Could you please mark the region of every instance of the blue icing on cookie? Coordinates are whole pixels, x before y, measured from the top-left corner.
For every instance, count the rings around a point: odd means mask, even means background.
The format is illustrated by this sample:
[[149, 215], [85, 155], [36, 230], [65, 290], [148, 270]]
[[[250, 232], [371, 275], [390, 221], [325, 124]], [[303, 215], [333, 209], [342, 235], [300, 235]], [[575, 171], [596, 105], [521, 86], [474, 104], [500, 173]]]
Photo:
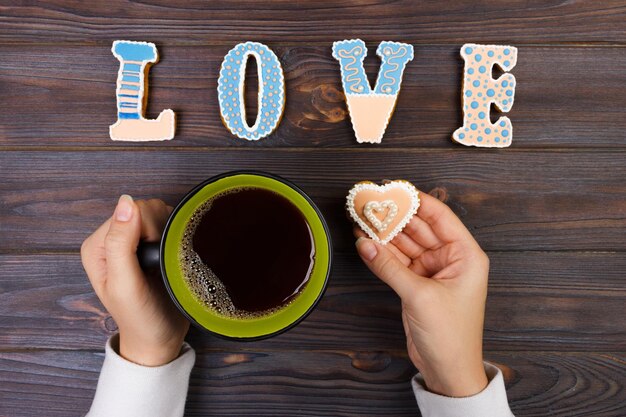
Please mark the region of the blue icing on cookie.
[[[157, 60], [157, 51], [156, 47], [153, 43], [119, 40], [113, 42], [112, 51], [114, 55], [120, 62], [120, 68], [118, 72], [117, 104], [118, 112], [118, 119], [141, 119], [143, 111], [142, 107], [143, 101], [143, 95], [142, 91], [144, 82], [144, 70], [148, 63], [155, 63]], [[131, 95], [120, 93], [120, 90], [132, 90], [137, 91], [136, 95]], [[124, 100], [130, 98], [134, 100]]]
[[407, 63], [414, 58], [413, 46], [409, 44], [386, 41], [381, 42], [377, 49], [377, 54], [382, 61], [374, 91], [370, 86], [364, 69], [363, 62], [367, 53], [367, 49], [364, 42], [358, 39], [333, 42], [332, 56], [340, 62], [343, 89], [346, 94], [384, 94], [395, 95], [399, 92], [402, 80], [402, 76]]
[[358, 38], [354, 40], [344, 40], [333, 43], [332, 53], [333, 57], [339, 61], [341, 69], [342, 84], [345, 92], [355, 94], [366, 94], [371, 92], [371, 88], [369, 84], [364, 70], [363, 63], [365, 57], [367, 53], [367, 49], [364, 42]]
[[112, 50], [115, 56], [122, 58], [119, 60], [128, 61], [136, 61], [140, 62], [144, 61], [151, 62], [155, 62], [157, 57], [157, 52], [156, 47], [153, 43], [129, 41], [114, 41]]
[[[283, 113], [285, 101], [284, 88], [284, 77], [281, 64], [274, 52], [265, 45], [257, 42], [245, 42], [237, 45], [229, 51], [223, 60], [218, 81], [218, 99], [222, 119], [226, 127], [237, 137], [249, 140], [256, 140], [266, 137], [276, 129]], [[258, 112], [254, 126], [248, 126], [245, 115], [244, 86], [246, 64], [249, 57], [257, 60], [257, 70], [259, 75]]]
[[377, 48], [377, 54], [381, 59], [382, 63], [379, 72], [374, 92], [378, 94], [398, 94], [402, 80], [403, 73], [407, 63], [414, 59], [414, 54], [413, 45], [388, 41], [382, 41]]

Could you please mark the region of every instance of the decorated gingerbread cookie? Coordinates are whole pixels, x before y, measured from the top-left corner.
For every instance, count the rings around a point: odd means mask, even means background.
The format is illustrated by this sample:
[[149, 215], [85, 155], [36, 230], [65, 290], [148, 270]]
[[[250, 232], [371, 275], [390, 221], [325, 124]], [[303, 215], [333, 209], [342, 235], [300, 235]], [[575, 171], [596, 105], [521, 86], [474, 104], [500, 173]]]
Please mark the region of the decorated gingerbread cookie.
[[112, 50], [114, 55], [120, 62], [120, 67], [118, 72], [116, 93], [117, 101], [118, 119], [116, 123], [110, 126], [110, 138], [114, 140], [127, 141], [152, 141], [169, 140], [173, 138], [175, 133], [175, 113], [170, 109], [164, 110], [159, 115], [157, 119], [151, 120], [144, 117], [147, 100], [147, 79], [146, 75], [150, 66], [158, 61], [157, 47], [152, 43], [119, 40], [113, 43]]
[[382, 185], [378, 185], [372, 182], [361, 182], [354, 185], [346, 198], [346, 207], [350, 216], [369, 237], [380, 243], [385, 244], [392, 240], [407, 224], [418, 210], [420, 203], [417, 189], [409, 182], [402, 180], [388, 181]]
[[395, 107], [401, 85], [403, 73], [407, 63], [413, 59], [413, 47], [409, 44], [386, 41], [381, 42], [377, 49], [377, 54], [382, 61], [375, 87], [373, 91], [368, 81], [363, 64], [364, 59], [367, 54], [367, 49], [364, 42], [359, 39], [334, 42], [332, 50], [333, 57], [340, 62], [342, 83], [350, 116], [358, 143], [380, 143]]
[[[283, 114], [285, 103], [284, 77], [281, 64], [273, 51], [263, 44], [255, 42], [245, 42], [237, 45], [229, 51], [223, 60], [218, 81], [218, 97], [222, 121], [232, 134], [240, 138], [248, 140], [258, 140], [271, 134], [278, 126]], [[244, 95], [244, 86], [246, 66], [249, 57], [255, 57], [258, 71], [258, 112], [254, 126], [247, 125]]]
[[517, 48], [509, 46], [491, 45], [465, 44], [461, 49], [461, 55], [465, 61], [462, 95], [464, 118], [462, 127], [453, 132], [453, 140], [466, 146], [489, 147], [496, 147], [500, 148], [510, 146], [513, 134], [511, 120], [505, 116], [499, 118], [495, 124], [491, 123], [490, 116], [490, 110], [492, 102], [502, 112], [509, 112], [513, 105], [515, 92], [516, 80], [512, 74], [506, 73], [496, 80], [492, 79], [492, 68], [496, 64], [505, 71], [510, 71], [517, 63]]

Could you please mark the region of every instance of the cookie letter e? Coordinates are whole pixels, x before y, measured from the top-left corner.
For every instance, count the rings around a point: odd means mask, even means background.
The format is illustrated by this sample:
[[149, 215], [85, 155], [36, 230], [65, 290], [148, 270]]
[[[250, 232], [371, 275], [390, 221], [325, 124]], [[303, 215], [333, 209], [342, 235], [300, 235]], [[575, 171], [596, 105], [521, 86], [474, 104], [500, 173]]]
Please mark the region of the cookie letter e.
[[[284, 77], [281, 64], [273, 51], [263, 44], [255, 42], [246, 42], [237, 45], [229, 51], [223, 60], [218, 81], [218, 99], [222, 121], [232, 134], [240, 138], [248, 140], [258, 140], [271, 134], [277, 127], [282, 117], [285, 104]], [[247, 125], [244, 97], [244, 84], [247, 59], [252, 56], [256, 59], [258, 74], [258, 112], [254, 126]]]
[[116, 123], [110, 126], [110, 136], [112, 140], [129, 141], [147, 141], [170, 140], [174, 137], [175, 129], [175, 113], [170, 109], [162, 111], [156, 120], [144, 119], [144, 107], [147, 100], [147, 85], [146, 76], [150, 65], [156, 63], [158, 59], [156, 46], [152, 43], [127, 41], [114, 41], [112, 48], [113, 55], [120, 61], [120, 68], [118, 73], [116, 94], [117, 100], [118, 119]]
[[515, 92], [516, 79], [512, 74], [506, 73], [496, 80], [492, 79], [492, 68], [496, 63], [505, 71], [510, 71], [517, 63], [517, 48], [509, 46], [491, 45], [465, 44], [461, 49], [461, 55], [465, 61], [462, 98], [464, 116], [463, 125], [453, 133], [453, 140], [466, 146], [487, 147], [509, 147], [512, 141], [512, 125], [510, 119], [505, 116], [499, 118], [495, 124], [490, 123], [490, 107], [493, 102], [501, 112], [509, 112], [513, 105]]
[[341, 69], [341, 78], [349, 112], [358, 143], [380, 143], [393, 112], [400, 89], [403, 73], [407, 63], [413, 59], [414, 55], [412, 45], [408, 44], [386, 41], [381, 42], [376, 51], [382, 62], [374, 90], [372, 90], [364, 70], [363, 61], [367, 53], [367, 49], [364, 42], [359, 39], [334, 42], [332, 50], [333, 57], [339, 61]]

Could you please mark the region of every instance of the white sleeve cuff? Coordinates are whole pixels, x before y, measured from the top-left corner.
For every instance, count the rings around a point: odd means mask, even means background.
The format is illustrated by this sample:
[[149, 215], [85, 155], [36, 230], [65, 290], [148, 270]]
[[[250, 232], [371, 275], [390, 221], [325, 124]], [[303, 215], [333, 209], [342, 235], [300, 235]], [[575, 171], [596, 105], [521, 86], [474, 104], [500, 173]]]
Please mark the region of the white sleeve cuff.
[[146, 367], [131, 362], [121, 357], [116, 351], [119, 344], [119, 335], [114, 335], [108, 340], [105, 350], [105, 358], [100, 375], [95, 396], [90, 410], [86, 417], [141, 417], [145, 416], [154, 417], [183, 417], [190, 373], [195, 361], [195, 352], [188, 344], [184, 344], [180, 356], [170, 363], [156, 367]]
[[503, 377], [501, 371], [495, 366], [485, 362], [485, 369], [489, 382], [488, 386], [481, 392], [473, 396], [460, 398], [453, 398], [440, 395], [427, 391], [423, 378], [418, 373], [412, 380], [412, 386], [422, 417], [512, 417], [513, 415], [509, 407]]

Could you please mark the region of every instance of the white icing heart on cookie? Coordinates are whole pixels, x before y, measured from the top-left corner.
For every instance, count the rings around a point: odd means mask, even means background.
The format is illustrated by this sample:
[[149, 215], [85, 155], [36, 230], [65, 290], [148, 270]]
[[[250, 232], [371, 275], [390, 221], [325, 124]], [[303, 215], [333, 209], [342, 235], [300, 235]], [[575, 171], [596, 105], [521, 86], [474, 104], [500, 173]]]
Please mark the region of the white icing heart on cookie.
[[[365, 216], [374, 226], [379, 232], [384, 232], [396, 216], [398, 211], [398, 205], [392, 200], [386, 200], [381, 202], [377, 201], [370, 201], [365, 204], [363, 211]], [[388, 209], [388, 213], [382, 222], [379, 220], [373, 212], [381, 212]]]
[[368, 236], [381, 244], [385, 244], [392, 240], [406, 225], [417, 211], [420, 203], [417, 189], [411, 183], [401, 180], [396, 180], [380, 185], [370, 182], [357, 183], [349, 192], [346, 203], [348, 212], [351, 217]]

